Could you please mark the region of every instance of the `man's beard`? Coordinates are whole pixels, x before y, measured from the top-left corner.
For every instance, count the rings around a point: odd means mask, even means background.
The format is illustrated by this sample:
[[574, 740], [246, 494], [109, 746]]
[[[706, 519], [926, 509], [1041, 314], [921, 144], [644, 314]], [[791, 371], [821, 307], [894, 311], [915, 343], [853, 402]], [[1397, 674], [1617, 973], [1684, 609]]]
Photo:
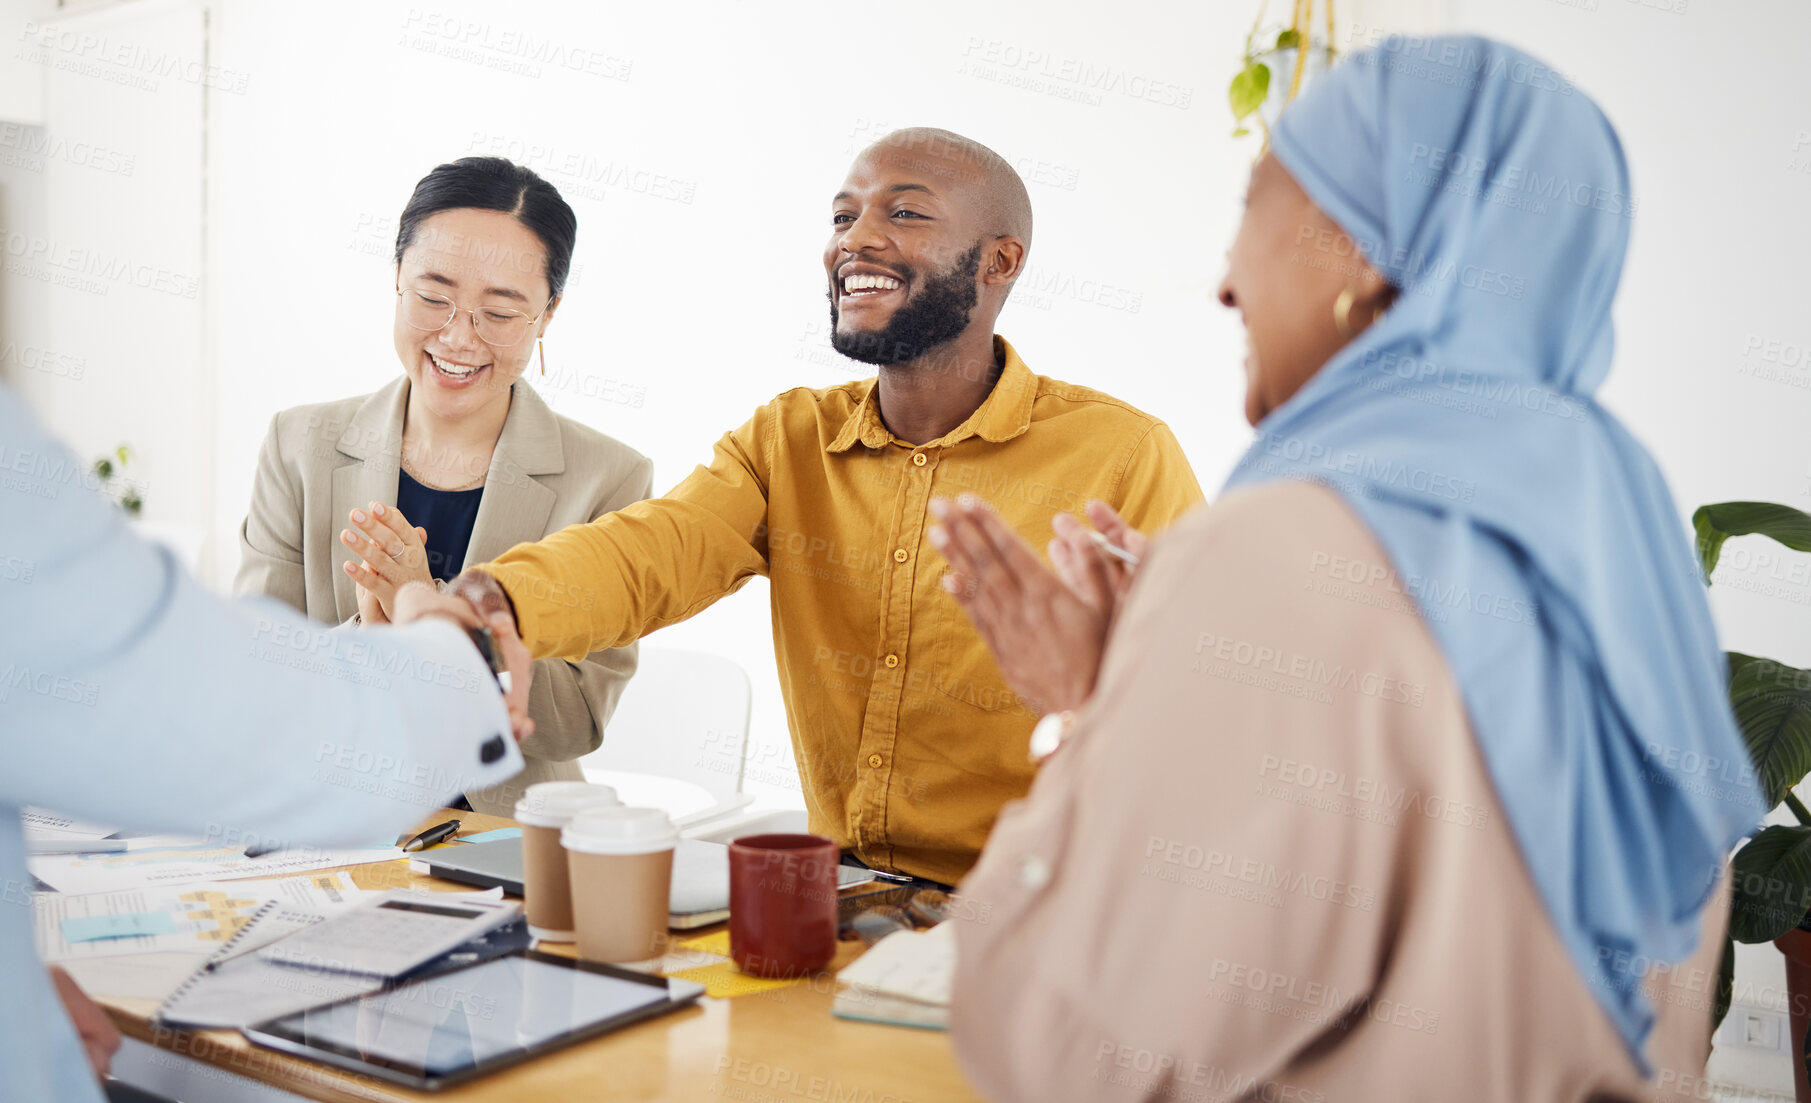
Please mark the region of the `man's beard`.
[[897, 309], [885, 326], [877, 332], [845, 333], [838, 329], [839, 313], [835, 288], [830, 291], [831, 342], [836, 351], [852, 359], [872, 365], [893, 365], [917, 360], [931, 350], [954, 339], [966, 329], [979, 296], [975, 281], [983, 246], [979, 241], [966, 253], [956, 259], [948, 269], [925, 278], [916, 296]]

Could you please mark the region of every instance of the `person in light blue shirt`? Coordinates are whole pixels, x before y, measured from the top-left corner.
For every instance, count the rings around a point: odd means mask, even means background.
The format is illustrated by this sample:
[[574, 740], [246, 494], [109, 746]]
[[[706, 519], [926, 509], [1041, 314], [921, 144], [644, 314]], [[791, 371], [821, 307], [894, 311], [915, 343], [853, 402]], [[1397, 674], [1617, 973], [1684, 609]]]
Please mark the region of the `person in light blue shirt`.
[[[28, 804], [123, 828], [185, 834], [245, 846], [367, 846], [390, 838], [464, 789], [495, 783], [522, 770], [516, 740], [527, 734], [528, 653], [505, 624], [494, 624], [514, 686], [506, 699], [459, 624], [440, 618], [354, 634], [328, 630], [273, 599], [228, 600], [210, 593], [161, 549], [135, 535], [72, 453], [49, 435], [15, 394], [0, 384], [0, 757], [0, 1100], [94, 1103], [102, 1097], [89, 1057], [33, 947], [32, 896], [19, 809]], [[65, 987], [64, 998], [77, 1015], [93, 1009]], [[104, 1038], [92, 1054], [98, 1070], [110, 1049]]]

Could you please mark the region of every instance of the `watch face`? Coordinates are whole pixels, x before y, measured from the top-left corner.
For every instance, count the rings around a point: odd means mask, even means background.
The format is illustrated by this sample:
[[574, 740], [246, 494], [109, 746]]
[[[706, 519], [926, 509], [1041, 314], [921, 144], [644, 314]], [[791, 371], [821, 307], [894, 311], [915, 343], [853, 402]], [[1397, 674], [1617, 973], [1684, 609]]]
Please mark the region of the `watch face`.
[[[499, 652], [495, 645], [494, 635], [490, 627], [482, 628], [466, 628], [467, 634], [494, 675], [498, 677], [501, 685], [501, 678], [505, 674]], [[507, 693], [507, 686], [503, 687]]]

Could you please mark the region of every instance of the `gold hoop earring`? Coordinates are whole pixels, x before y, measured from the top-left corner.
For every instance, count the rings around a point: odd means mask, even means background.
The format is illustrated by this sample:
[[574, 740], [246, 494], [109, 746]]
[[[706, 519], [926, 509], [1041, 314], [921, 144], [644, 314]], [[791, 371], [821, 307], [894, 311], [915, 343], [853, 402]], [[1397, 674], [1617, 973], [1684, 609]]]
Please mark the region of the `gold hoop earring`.
[[1350, 287], [1341, 291], [1335, 301], [1333, 308], [1334, 319], [1337, 330], [1343, 338], [1349, 339], [1354, 336], [1350, 321], [1350, 314], [1355, 298], [1355, 293]]
[[536, 348], [540, 366], [540, 373], [544, 378], [545, 372], [544, 350], [542, 340], [537, 336]]

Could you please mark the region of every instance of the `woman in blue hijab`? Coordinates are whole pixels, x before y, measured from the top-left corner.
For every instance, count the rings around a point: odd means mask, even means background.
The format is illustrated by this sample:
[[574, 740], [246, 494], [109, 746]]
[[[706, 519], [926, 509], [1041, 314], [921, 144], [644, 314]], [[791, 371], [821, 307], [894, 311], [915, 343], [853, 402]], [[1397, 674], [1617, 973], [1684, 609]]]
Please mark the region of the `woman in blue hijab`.
[[[952, 588], [1025, 699], [1087, 703], [1044, 724], [1053, 753], [1028, 799], [1004, 813], [964, 892], [970, 921], [957, 929], [956, 1046], [970, 1077], [996, 1099], [1295, 1098], [1627, 1099], [1700, 1090], [1727, 903], [1723, 857], [1765, 810], [1727, 704], [1724, 669], [1681, 519], [1653, 459], [1593, 397], [1611, 365], [1611, 309], [1635, 209], [1616, 133], [1593, 102], [1537, 59], [1481, 37], [1393, 38], [1338, 65], [1283, 115], [1253, 178], [1220, 296], [1249, 332], [1247, 415], [1259, 432], [1220, 498], [1166, 533], [1131, 581], [1063, 518], [1050, 551], [1061, 582], [974, 503], [937, 505]], [[1132, 538], [1097, 508], [1094, 520], [1122, 543]]]

